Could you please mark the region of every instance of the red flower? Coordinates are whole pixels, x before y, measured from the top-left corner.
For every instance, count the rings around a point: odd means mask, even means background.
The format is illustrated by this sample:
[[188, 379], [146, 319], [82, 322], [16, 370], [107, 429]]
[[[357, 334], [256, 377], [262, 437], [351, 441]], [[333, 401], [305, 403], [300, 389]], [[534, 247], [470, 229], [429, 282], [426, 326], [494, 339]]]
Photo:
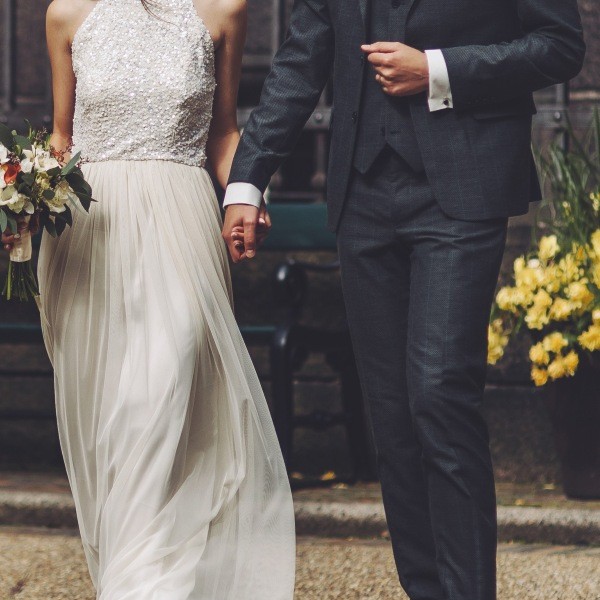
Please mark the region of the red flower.
[[15, 182], [18, 174], [22, 170], [19, 164], [6, 163], [8, 164], [2, 165], [2, 169], [4, 170], [4, 180], [7, 185]]

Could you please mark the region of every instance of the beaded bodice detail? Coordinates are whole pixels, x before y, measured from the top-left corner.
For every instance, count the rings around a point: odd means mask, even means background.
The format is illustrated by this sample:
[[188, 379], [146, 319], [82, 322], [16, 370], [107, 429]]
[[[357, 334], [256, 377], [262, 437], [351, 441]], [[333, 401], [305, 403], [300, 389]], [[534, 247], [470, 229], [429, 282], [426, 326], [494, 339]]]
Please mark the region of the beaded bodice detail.
[[169, 160], [195, 166], [204, 166], [206, 159], [205, 151], [212, 114], [212, 107], [215, 88], [214, 46], [208, 30], [199, 16], [192, 0], [154, 0], [150, 15], [139, 0], [97, 0], [97, 4], [76, 33], [72, 46], [73, 67], [77, 81], [73, 136], [74, 151], [81, 151], [83, 160], [91, 162], [111, 160]]

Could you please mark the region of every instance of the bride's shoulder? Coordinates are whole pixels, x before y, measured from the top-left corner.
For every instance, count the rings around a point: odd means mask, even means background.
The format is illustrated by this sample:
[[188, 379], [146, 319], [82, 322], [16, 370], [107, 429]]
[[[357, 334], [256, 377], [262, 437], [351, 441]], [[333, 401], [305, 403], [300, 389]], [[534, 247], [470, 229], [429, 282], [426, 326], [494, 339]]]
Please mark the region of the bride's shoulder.
[[[218, 12], [221, 16], [230, 17], [245, 13], [247, 9], [247, 0], [210, 0], [211, 10]], [[204, 4], [207, 2], [200, 2], [196, 0], [195, 1], [197, 5]]]
[[52, 0], [47, 10], [47, 21], [48, 27], [55, 27], [64, 30], [74, 30], [93, 8], [96, 2], [93, 0]]

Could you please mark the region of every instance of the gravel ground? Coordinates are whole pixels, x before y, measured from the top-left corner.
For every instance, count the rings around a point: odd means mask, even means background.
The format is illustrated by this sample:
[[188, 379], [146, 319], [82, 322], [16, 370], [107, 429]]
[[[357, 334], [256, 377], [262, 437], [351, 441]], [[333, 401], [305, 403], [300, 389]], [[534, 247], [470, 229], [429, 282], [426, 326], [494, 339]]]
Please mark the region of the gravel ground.
[[[94, 600], [94, 594], [90, 584], [79, 540], [75, 534], [18, 528], [0, 528], [0, 600]], [[298, 549], [298, 576], [296, 600], [406, 600], [398, 585], [388, 542], [381, 540], [331, 540], [316, 538], [300, 538]], [[556, 547], [533, 545], [504, 544], [500, 546], [498, 558], [499, 572], [499, 600], [598, 600], [600, 596], [600, 548], [570, 547]]]

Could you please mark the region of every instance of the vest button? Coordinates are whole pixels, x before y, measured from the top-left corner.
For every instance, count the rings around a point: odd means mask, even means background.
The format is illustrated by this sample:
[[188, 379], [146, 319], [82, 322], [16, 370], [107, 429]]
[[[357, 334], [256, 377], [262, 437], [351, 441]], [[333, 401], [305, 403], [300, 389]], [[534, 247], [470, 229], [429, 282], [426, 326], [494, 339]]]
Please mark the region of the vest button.
[[353, 123], [356, 123], [358, 118], [358, 114], [356, 111], [352, 113], [352, 119]]

